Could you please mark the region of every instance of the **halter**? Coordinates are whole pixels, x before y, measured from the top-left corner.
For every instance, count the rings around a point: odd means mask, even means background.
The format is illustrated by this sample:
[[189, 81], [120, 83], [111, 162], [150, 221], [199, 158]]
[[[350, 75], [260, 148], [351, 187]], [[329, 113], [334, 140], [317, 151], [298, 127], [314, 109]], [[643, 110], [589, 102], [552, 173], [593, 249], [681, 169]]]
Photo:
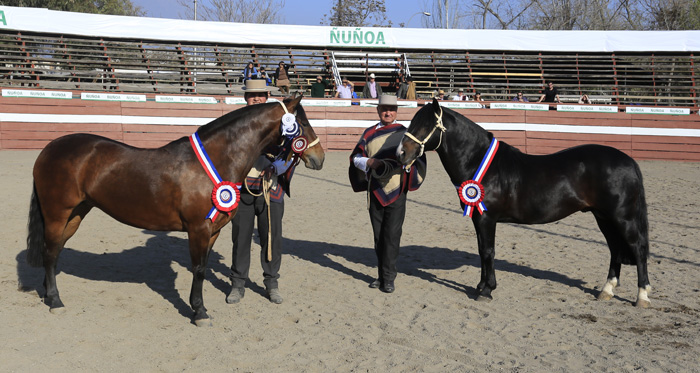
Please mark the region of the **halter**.
[[[317, 135], [317, 138], [313, 141], [307, 145], [307, 149], [316, 145], [320, 142], [320, 139]], [[285, 112], [285, 116], [287, 114], [290, 114], [283, 102], [279, 101], [278, 101], [283, 108]], [[300, 133], [303, 134], [303, 128], [300, 128]]]
[[434, 150], [436, 150], [440, 147], [442, 139], [442, 135], [446, 130], [442, 122], [442, 118], [443, 112], [442, 108], [440, 106], [440, 111], [439, 116], [436, 112], [434, 114], [436, 118], [436, 124], [426, 138], [422, 141], [417, 139], [415, 136], [408, 132], [405, 132], [405, 136], [406, 136], [420, 145], [420, 151], [416, 158], [420, 157], [424, 153], [424, 149], [425, 145], [429, 140], [436, 130], [436, 129], [440, 129], [440, 135], [439, 142], [437, 146]]
[[407, 131], [405, 134], [408, 138], [414, 141], [420, 145], [420, 152], [409, 164], [405, 166], [408, 171], [414, 162], [424, 153], [424, 149], [425, 145], [437, 129], [441, 130], [438, 144], [434, 150], [436, 150], [440, 147], [442, 140], [442, 136], [446, 129], [442, 122], [443, 109], [439, 106], [440, 110], [439, 116], [436, 112], [434, 115], [436, 118], [436, 123], [435, 125], [428, 135], [423, 141], [419, 140], [413, 135]]

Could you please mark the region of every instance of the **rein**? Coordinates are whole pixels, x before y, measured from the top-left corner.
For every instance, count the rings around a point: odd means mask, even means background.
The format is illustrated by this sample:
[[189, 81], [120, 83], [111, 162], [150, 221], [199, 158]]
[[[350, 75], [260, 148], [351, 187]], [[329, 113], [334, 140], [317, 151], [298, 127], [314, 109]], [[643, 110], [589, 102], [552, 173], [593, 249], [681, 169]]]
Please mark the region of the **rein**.
[[443, 112], [441, 106], [439, 116], [437, 113], [433, 113], [436, 118], [436, 124], [424, 140], [420, 140], [410, 133], [406, 131], [404, 135], [415, 142], [420, 145], [420, 152], [412, 162], [405, 167], [410, 168], [415, 160], [415, 159], [419, 158], [424, 152], [425, 145], [429, 140], [437, 129], [441, 130], [440, 134], [438, 146], [432, 150], [436, 150], [440, 147], [442, 140], [442, 136], [446, 129], [443, 124], [442, 118]]

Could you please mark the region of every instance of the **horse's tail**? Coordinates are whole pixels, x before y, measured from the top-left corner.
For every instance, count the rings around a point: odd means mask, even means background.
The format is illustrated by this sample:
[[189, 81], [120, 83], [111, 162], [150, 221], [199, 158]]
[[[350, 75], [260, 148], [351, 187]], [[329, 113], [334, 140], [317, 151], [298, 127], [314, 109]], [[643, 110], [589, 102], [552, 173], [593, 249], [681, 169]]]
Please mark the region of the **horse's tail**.
[[636, 220], [638, 230], [640, 237], [640, 253], [642, 258], [648, 258], [649, 254], [648, 218], [647, 209], [647, 205], [645, 197], [645, 192], [642, 173], [639, 166], [635, 161], [634, 166], [639, 183], [639, 193], [637, 201], [636, 212], [637, 213]]
[[44, 231], [45, 225], [39, 200], [36, 191], [36, 186], [34, 183], [30, 203], [28, 222], [27, 251], [27, 263], [34, 267], [39, 267], [43, 265], [43, 253], [45, 249], [45, 240]]

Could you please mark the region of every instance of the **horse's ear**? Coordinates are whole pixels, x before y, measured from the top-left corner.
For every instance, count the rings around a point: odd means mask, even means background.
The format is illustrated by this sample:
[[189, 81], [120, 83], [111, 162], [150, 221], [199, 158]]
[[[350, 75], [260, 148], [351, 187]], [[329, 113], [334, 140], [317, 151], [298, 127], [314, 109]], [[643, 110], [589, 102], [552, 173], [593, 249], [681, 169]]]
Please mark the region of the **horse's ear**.
[[303, 95], [300, 95], [300, 96], [292, 98], [291, 100], [286, 102], [287, 109], [291, 112], [295, 111], [298, 104], [299, 104], [303, 97]]
[[433, 102], [432, 103], [434, 112], [437, 114], [440, 110], [440, 106], [439, 101], [435, 98], [433, 98]]

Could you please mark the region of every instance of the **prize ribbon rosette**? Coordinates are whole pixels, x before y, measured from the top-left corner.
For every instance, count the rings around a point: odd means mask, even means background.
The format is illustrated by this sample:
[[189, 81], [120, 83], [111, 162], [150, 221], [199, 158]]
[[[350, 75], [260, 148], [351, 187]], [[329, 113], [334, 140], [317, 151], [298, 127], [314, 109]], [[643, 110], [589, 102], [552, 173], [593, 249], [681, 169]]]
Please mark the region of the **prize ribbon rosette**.
[[282, 135], [288, 137], [293, 138], [300, 135], [300, 127], [296, 120], [295, 116], [289, 113], [285, 113], [282, 117], [281, 130], [282, 128]]
[[484, 187], [478, 182], [474, 180], [469, 180], [462, 183], [458, 189], [458, 193], [461, 201], [465, 204], [465, 208], [463, 216], [469, 215], [470, 218], [474, 207], [478, 206], [481, 213], [486, 209], [482, 202], [484, 198]]
[[303, 150], [306, 150], [308, 146], [308, 142], [306, 138], [302, 136], [298, 136], [292, 140], [292, 150], [295, 154], [299, 155], [305, 151]]
[[203, 144], [196, 132], [190, 136], [190, 142], [195, 153], [200, 163], [214, 185], [212, 193], [212, 201], [214, 205], [206, 217], [213, 222], [217, 218], [219, 211], [226, 213], [233, 211], [238, 205], [240, 198], [240, 189], [243, 183], [234, 183], [222, 180], [206, 151]]
[[464, 203], [465, 207], [463, 216], [467, 216], [472, 217], [475, 206], [482, 215], [487, 209], [483, 202], [484, 196], [484, 188], [481, 182], [485, 173], [491, 164], [498, 149], [499, 143], [497, 139], [493, 138], [488, 149], [477, 170], [473, 179], [463, 182], [457, 189], [460, 199]]
[[231, 212], [237, 207], [240, 200], [240, 187], [235, 184], [227, 181], [223, 181], [214, 187], [212, 194], [212, 200], [216, 209], [223, 212]]

